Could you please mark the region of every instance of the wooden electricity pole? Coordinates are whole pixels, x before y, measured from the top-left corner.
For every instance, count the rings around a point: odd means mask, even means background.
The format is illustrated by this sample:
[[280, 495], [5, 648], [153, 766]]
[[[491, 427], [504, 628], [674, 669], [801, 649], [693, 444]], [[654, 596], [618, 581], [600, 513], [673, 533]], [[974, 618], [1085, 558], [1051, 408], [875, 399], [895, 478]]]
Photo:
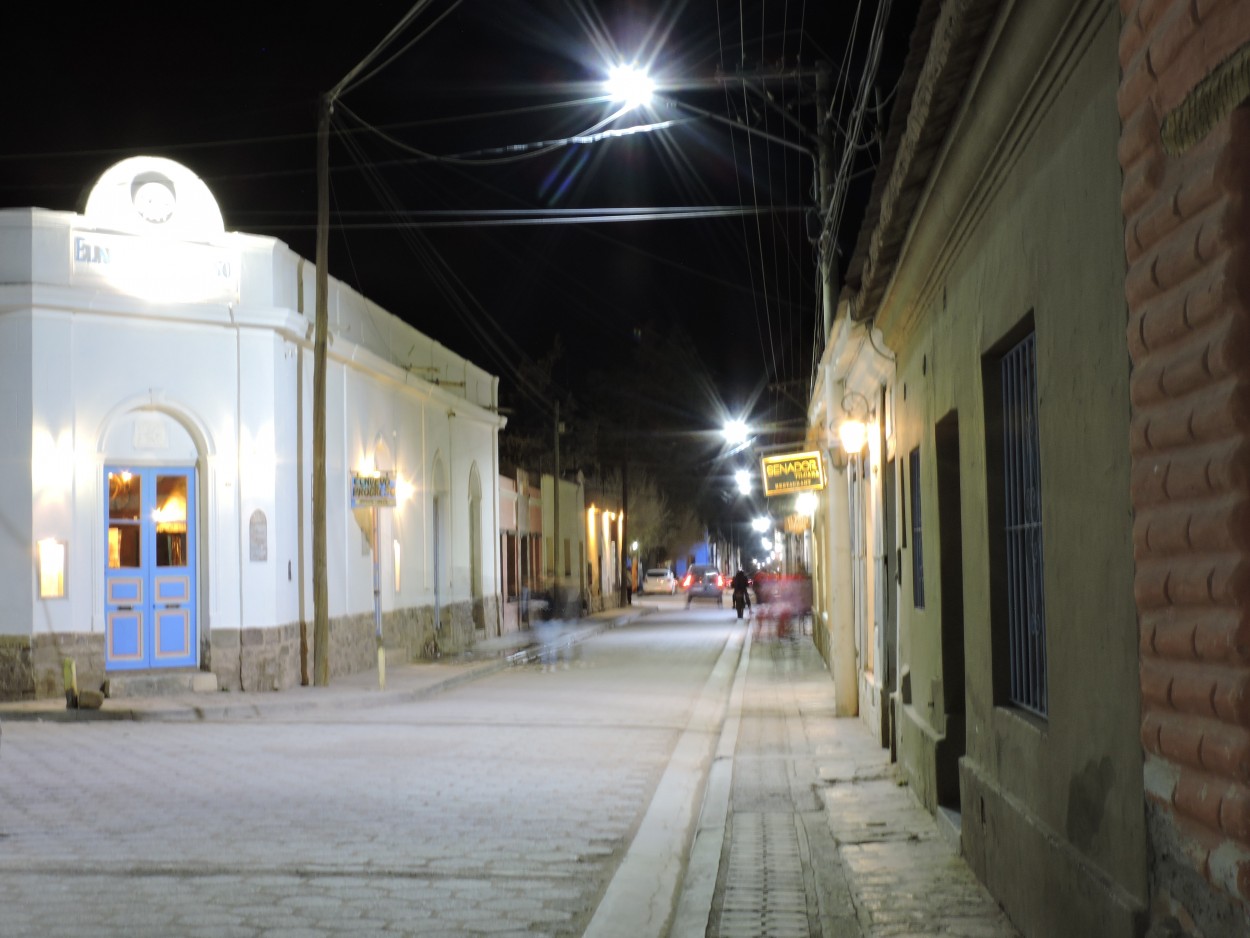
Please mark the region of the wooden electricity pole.
[[316, 278], [313, 397], [312, 576], [314, 587], [314, 686], [326, 686], [329, 682], [329, 628], [327, 571], [326, 426], [326, 388], [328, 309], [329, 145], [329, 126], [333, 103], [332, 94], [322, 96], [319, 109], [317, 167], [318, 213], [315, 262]]

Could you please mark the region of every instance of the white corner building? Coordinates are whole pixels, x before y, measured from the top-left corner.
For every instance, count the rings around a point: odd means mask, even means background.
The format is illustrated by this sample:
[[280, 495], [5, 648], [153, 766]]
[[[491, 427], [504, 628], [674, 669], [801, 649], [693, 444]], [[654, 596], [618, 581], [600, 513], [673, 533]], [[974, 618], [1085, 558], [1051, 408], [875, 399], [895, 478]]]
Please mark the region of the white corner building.
[[[276, 239], [226, 231], [211, 191], [188, 168], [167, 159], [137, 157], [112, 166], [94, 185], [82, 214], [33, 208], [0, 211], [0, 700], [62, 695], [66, 662], [74, 662], [79, 687], [119, 685], [140, 675], [232, 689], [278, 690], [309, 681], [313, 668], [314, 575], [312, 542], [314, 266]], [[460, 649], [499, 629], [498, 380], [331, 278], [326, 406], [327, 562], [330, 676], [368, 669], [378, 662], [372, 512], [351, 506], [352, 478], [383, 472], [394, 479], [395, 507], [377, 509], [377, 599], [384, 645], [411, 658]]]

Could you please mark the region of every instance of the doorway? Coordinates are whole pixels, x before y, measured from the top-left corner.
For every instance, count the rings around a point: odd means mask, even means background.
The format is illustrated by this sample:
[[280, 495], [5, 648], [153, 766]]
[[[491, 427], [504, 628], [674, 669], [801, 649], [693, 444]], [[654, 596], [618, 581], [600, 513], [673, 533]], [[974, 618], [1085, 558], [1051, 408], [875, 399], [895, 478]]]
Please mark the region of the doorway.
[[105, 670], [131, 670], [196, 666], [197, 659], [196, 473], [194, 467], [162, 467], [106, 466], [104, 472], [106, 532], [105, 557]]
[[938, 497], [942, 697], [941, 702], [945, 717], [945, 733], [937, 748], [937, 798], [939, 805], [951, 812], [960, 812], [959, 761], [966, 752], [966, 729], [962, 525], [959, 428], [957, 412], [952, 411], [935, 426]]

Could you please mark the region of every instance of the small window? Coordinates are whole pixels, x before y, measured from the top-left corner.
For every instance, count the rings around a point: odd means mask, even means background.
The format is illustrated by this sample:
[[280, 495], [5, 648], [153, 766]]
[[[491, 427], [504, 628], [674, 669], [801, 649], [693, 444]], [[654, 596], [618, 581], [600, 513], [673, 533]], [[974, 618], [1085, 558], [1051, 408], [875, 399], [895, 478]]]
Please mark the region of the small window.
[[920, 461], [920, 448], [916, 447], [910, 451], [908, 463], [909, 468], [911, 528], [911, 539], [913, 601], [915, 609], [925, 608], [924, 568], [922, 528]]

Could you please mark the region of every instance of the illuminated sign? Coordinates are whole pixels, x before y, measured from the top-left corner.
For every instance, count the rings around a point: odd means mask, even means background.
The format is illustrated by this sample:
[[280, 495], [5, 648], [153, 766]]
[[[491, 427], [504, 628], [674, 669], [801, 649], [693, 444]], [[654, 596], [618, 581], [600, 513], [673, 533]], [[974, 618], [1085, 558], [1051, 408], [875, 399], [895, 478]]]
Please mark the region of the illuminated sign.
[[351, 476], [351, 508], [394, 507], [396, 503], [396, 494], [395, 477], [393, 472], [361, 474], [353, 472]]
[[821, 454], [815, 451], [792, 454], [762, 457], [762, 469], [765, 496], [772, 496], [824, 489], [825, 479]]

